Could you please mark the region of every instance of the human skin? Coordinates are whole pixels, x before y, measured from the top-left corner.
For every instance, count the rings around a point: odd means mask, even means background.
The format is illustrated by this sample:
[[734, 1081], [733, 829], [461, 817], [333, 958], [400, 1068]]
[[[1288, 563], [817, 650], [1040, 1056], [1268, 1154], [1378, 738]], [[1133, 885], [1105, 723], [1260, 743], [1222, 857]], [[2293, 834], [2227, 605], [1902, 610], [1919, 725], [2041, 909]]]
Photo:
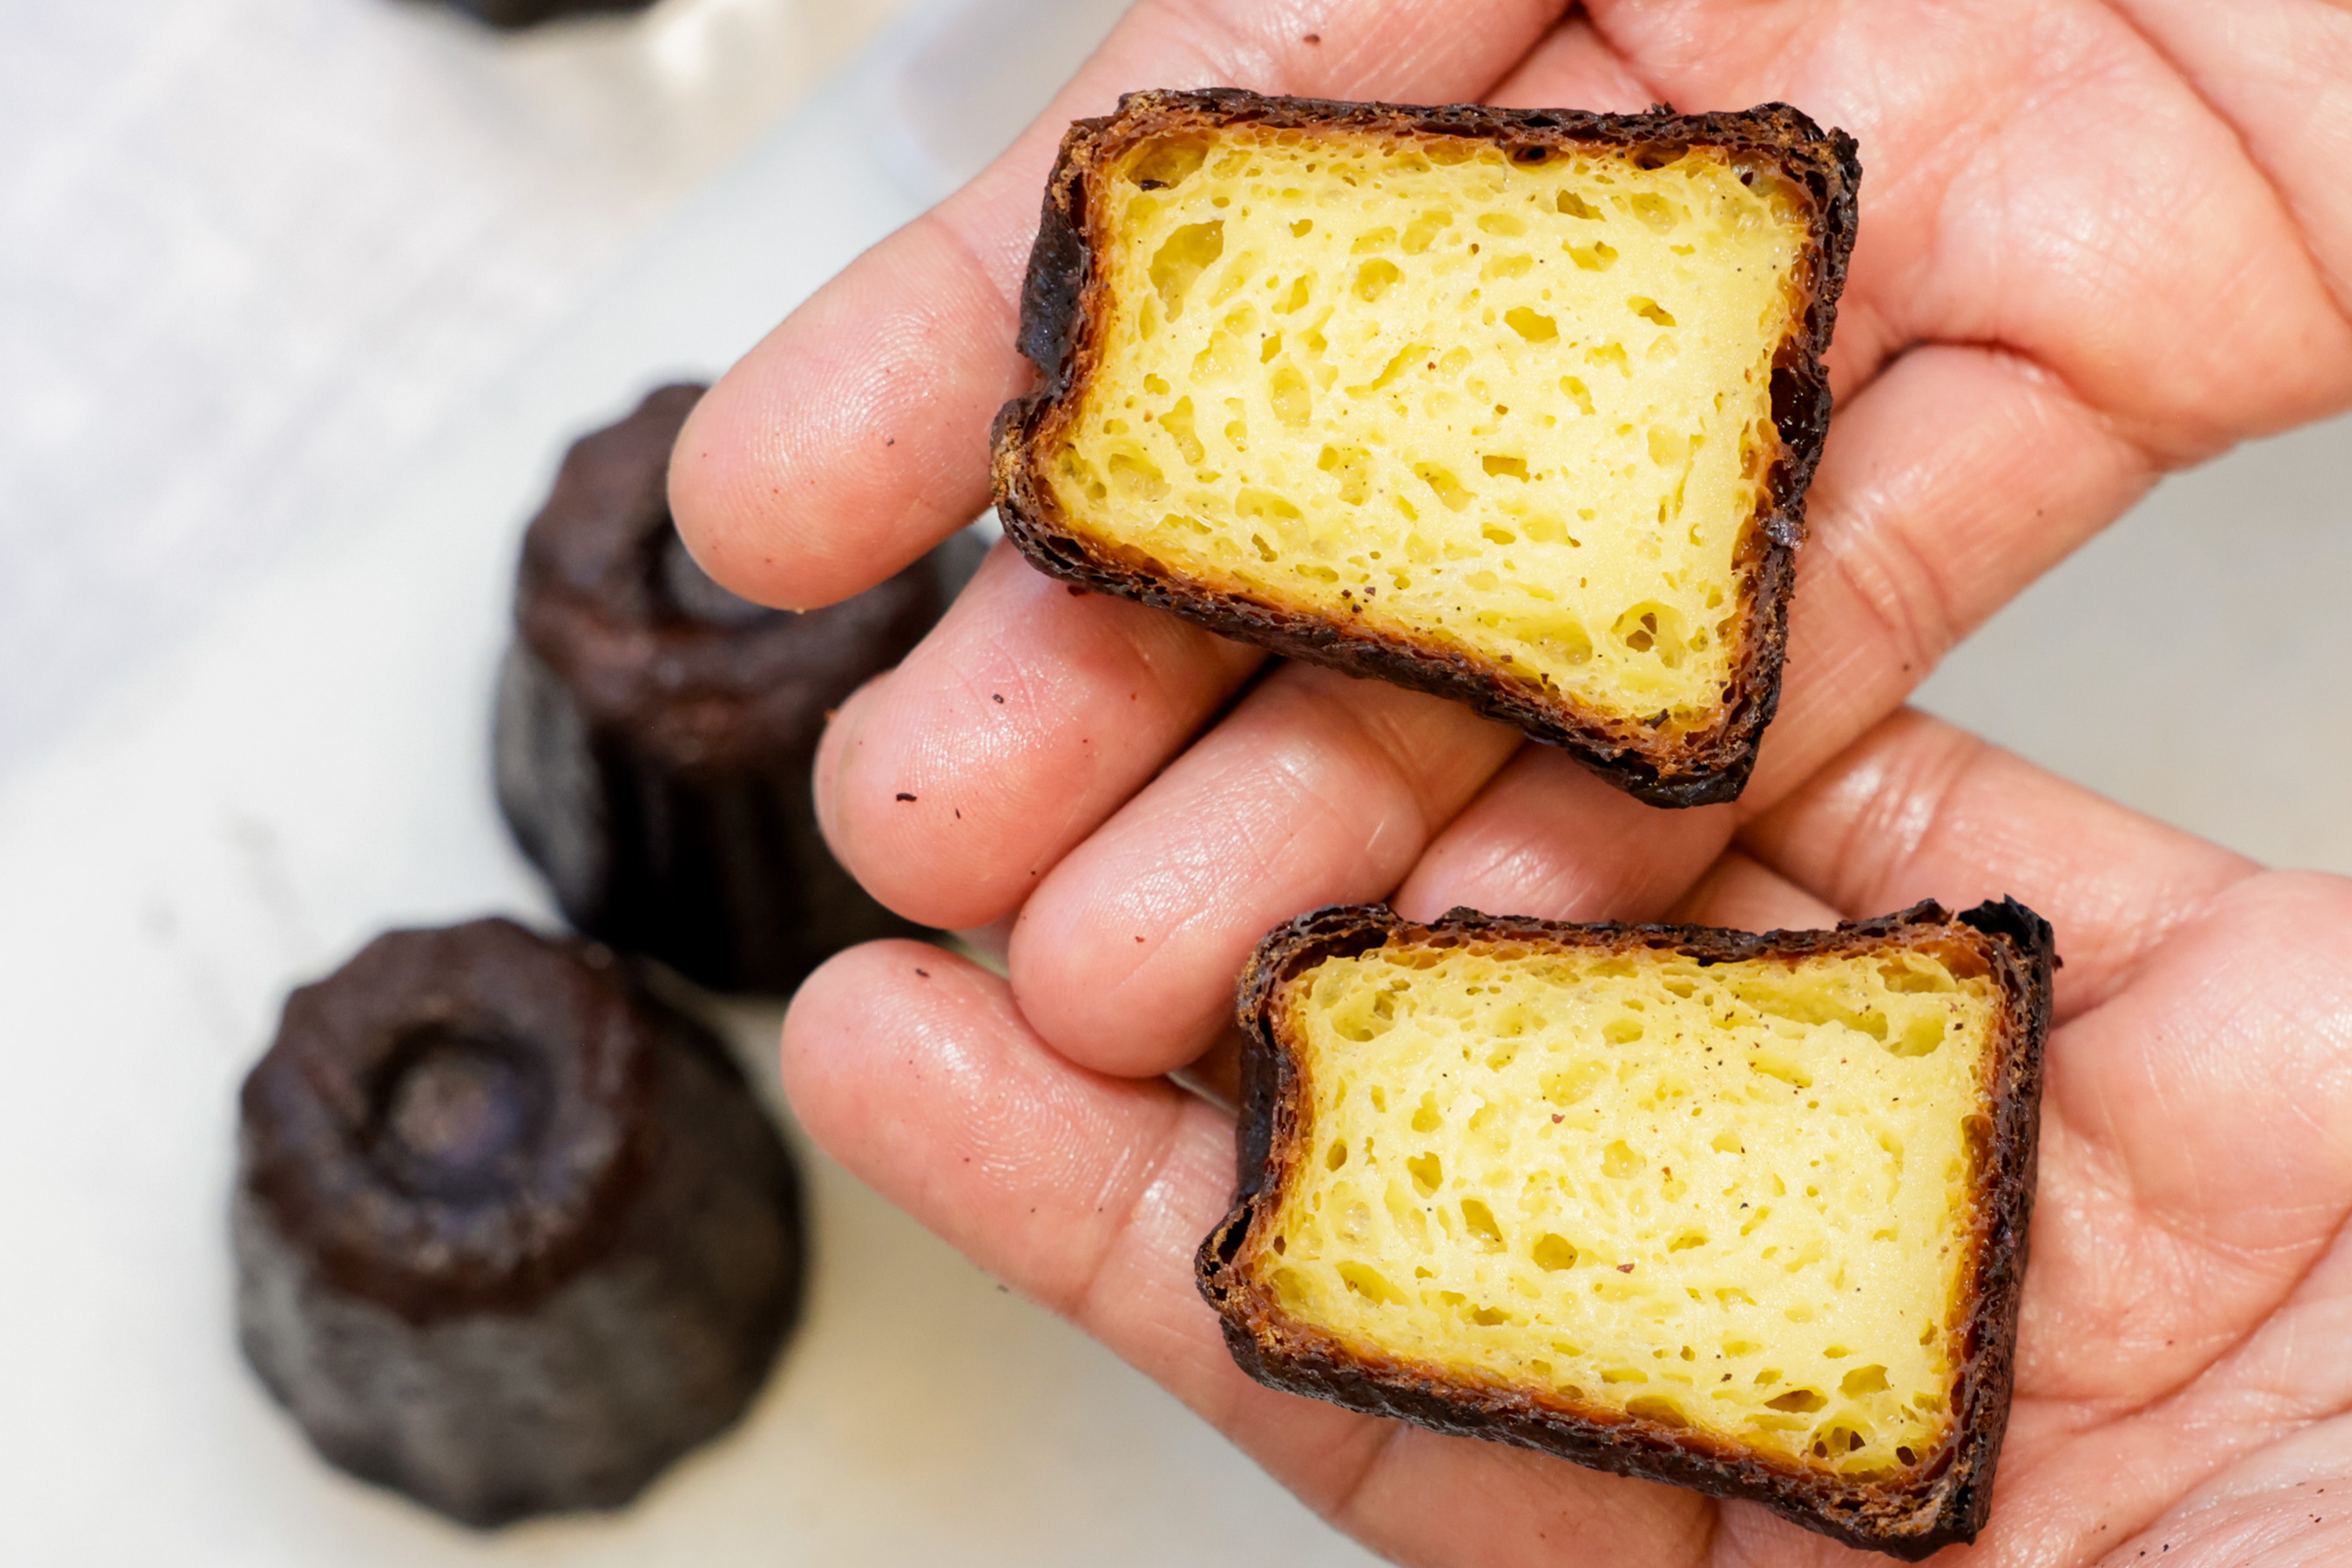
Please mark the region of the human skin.
[[2052, 918], [2064, 955], [2014, 1418], [1989, 1533], [1952, 1561], [2315, 1563], [2352, 1558], [2352, 1531], [2318, 1492], [2352, 1493], [2352, 1268], [2336, 1245], [2352, 1197], [2352, 895], [2341, 879], [2265, 872], [1991, 753], [1899, 705], [1948, 647], [2171, 468], [2352, 403], [2352, 16], [2325, 0], [1618, 0], [1560, 14], [1544, 3], [1143, 1], [1032, 132], [970, 187], [871, 251], [780, 327], [697, 408], [672, 469], [675, 510], [698, 557], [739, 593], [805, 608], [867, 587], [985, 505], [987, 421], [1029, 378], [1012, 347], [1020, 274], [1058, 126], [1135, 87], [1224, 84], [1318, 96], [1706, 110], [1781, 98], [1861, 139], [1863, 227], [1829, 364], [1839, 407], [1810, 503], [1783, 702], [1746, 796], [1734, 806], [1655, 812], [1453, 704], [1262, 656], [1136, 605], [1072, 593], [1001, 549], [927, 643], [844, 709], [819, 759], [819, 806], [836, 852], [889, 905], [1006, 944], [1010, 981], [903, 943], [845, 953], [807, 983], [785, 1029], [787, 1079], [803, 1122], [836, 1156], [1016, 1287], [1066, 1313], [1187, 1399], [1342, 1527], [1408, 1563], [1616, 1562], [1801, 1563], [1843, 1551], [1756, 1511], [1265, 1392], [1234, 1371], [1189, 1281], [1189, 1255], [1230, 1194], [1231, 1119], [1160, 1075], [1217, 1075], [1236, 971], [1266, 928], [1311, 906], [1385, 898], [1415, 918], [1454, 905], [1567, 919], [1679, 917], [1764, 927], [2013, 893]]

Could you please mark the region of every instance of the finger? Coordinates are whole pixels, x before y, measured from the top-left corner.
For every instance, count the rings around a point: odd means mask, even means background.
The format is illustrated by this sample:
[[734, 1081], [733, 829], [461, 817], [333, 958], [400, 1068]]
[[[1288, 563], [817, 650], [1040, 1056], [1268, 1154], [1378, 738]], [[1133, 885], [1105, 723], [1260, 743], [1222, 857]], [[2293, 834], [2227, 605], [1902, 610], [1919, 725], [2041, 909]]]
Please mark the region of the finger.
[[1073, 1065], [1026, 1028], [1004, 984], [929, 947], [879, 942], [840, 955], [808, 980], [787, 1014], [782, 1047], [785, 1083], [803, 1127], [854, 1173], [1013, 1287], [1072, 1321], [1183, 1399], [1335, 1522], [1400, 1562], [1554, 1564], [1569, 1554], [1596, 1562], [1696, 1563], [1710, 1513], [1702, 1499], [1468, 1439], [1444, 1437], [1263, 1388], [1237, 1371], [1191, 1279], [1193, 1249], [1225, 1211], [1234, 1176], [1231, 1121], [1167, 1082], [1110, 1079]]
[[1665, 908], [1728, 841], [1736, 819], [1763, 809], [1898, 705], [1957, 641], [2138, 496], [2153, 477], [2147, 459], [2051, 382], [2015, 359], [1977, 349], [1930, 348], [1909, 353], [1839, 410], [1809, 502], [1811, 537], [1800, 553], [1782, 702], [1738, 809], [1661, 813], [1572, 782], [1565, 761], [1542, 752], [1528, 752], [1445, 831], [1401, 897], [1420, 913], [1457, 902], [1490, 910], [1574, 919], [1647, 919]]
[[1754, 858], [1735, 849], [1721, 856], [1669, 913], [1674, 922], [1721, 927], [1754, 932], [1822, 930], [1835, 926], [1842, 917], [1840, 911]]
[[877, 899], [906, 917], [933, 927], [965, 929], [1008, 918], [1062, 856], [1137, 790], [1222, 707], [1265, 656], [1137, 604], [1073, 590], [1032, 570], [1007, 543], [1000, 543], [944, 619], [897, 669], [861, 690], [839, 713], [818, 751], [816, 795], [820, 819], [835, 853]]
[[1551, 28], [1486, 97], [1486, 101], [1507, 107], [1530, 108], [1565, 107], [1601, 112], [1638, 112], [1650, 109], [1657, 98], [1623, 60], [1599, 37], [1589, 16], [1580, 9]]
[[1110, 110], [1119, 91], [1137, 88], [1240, 82], [1265, 90], [1343, 98], [1407, 97], [1432, 102], [1476, 96], [1541, 36], [1560, 7], [1556, 0], [1492, 0], [1472, 27], [1414, 0], [1374, 0], [1348, 5], [1277, 4], [1265, 0], [1141, 0], [1033, 128], [973, 183], [867, 253], [774, 330], [699, 403], [680, 437], [670, 475], [673, 511], [698, 560], [730, 588], [763, 603], [805, 608], [843, 599], [894, 573], [986, 506], [988, 426], [998, 408], [1031, 379], [1013, 350], [1018, 286], [1045, 176], [1067, 121]]
[[[2287, 198], [2263, 176], [2237, 126], [2220, 118], [2152, 44], [2111, 6], [2083, 0], [2001, 0], [1965, 6], [1757, 5], [1750, 0], [1591, 0], [1598, 33], [1683, 109], [1733, 108], [1780, 98], [1857, 135], [1864, 166], [1864, 220], [1839, 321], [1841, 391], [1910, 343], [1995, 343], [2041, 366], [2131, 440], [2169, 466], [2204, 458], [2235, 440], [2313, 418], [2352, 399], [2352, 330], [2317, 268], [2298, 218], [2330, 172], [2311, 165]], [[2221, 77], [2245, 57], [2232, 6], [2179, 29], [2208, 43], [2206, 69]], [[2310, 159], [2302, 112], [2274, 100], [2263, 122], [2273, 163]], [[2324, 204], [2331, 214], [2352, 206], [2335, 181]], [[2241, 81], [2238, 96], [2260, 97], [2256, 82]], [[2324, 69], [2325, 48], [2303, 68]]]
[[2340, 311], [2352, 316], [2352, 195], [2338, 172], [2352, 156], [2352, 98], [2343, 89], [2352, 79], [2352, 12], [2294, 0], [2243, 0], [2225, 9], [2185, 0], [2125, 0], [2123, 7], [2147, 40], [2241, 135], [2249, 158], [2275, 190], [2309, 242], [2310, 251]]
[[1400, 882], [1433, 834], [1514, 751], [1517, 736], [1454, 703], [1315, 668], [1286, 665], [1043, 880], [1018, 919], [1011, 946], [1012, 975], [1024, 1014], [1040, 1036], [1086, 1066], [1118, 1074], [1162, 1074], [1194, 1058], [1231, 1019], [1234, 982], [1254, 945], [1276, 924], [1318, 905], [1382, 899]]
[[970, 237], [935, 210], [887, 237], [823, 287], [730, 369], [692, 411], [672, 452], [668, 495], [678, 531], [698, 562], [717, 581], [755, 602], [802, 611], [838, 602], [887, 579], [987, 508], [987, 428], [997, 409], [1026, 385], [1025, 367], [1010, 353], [1018, 311]]
[[1897, 706], [1960, 639], [2142, 496], [2156, 476], [2145, 454], [2116, 437], [2084, 405], [2021, 361], [1985, 350], [1936, 347], [1907, 353], [1840, 412], [1810, 501], [1811, 536], [1799, 555], [1799, 581], [1791, 608], [1788, 673], [1780, 706], [1742, 806], [1749, 813], [1775, 800]]
[[1728, 805], [1667, 812], [1643, 805], [1556, 750], [1525, 746], [1455, 821], [1438, 836], [1392, 900], [1410, 919], [1428, 920], [1453, 907], [1569, 921], [1660, 919], [1718, 855], [1733, 832], [1734, 816]]
[[1891, 719], [1825, 767], [1795, 795], [1741, 831], [1742, 847], [1852, 917], [1880, 913], [1930, 896], [1953, 908], [2013, 894], [2053, 921], [2065, 963], [2059, 976], [2059, 1016], [2070, 1016], [2113, 996], [2152, 946], [2224, 889], [2258, 869], [2252, 861], [2095, 795], [1927, 715], [1908, 711]]

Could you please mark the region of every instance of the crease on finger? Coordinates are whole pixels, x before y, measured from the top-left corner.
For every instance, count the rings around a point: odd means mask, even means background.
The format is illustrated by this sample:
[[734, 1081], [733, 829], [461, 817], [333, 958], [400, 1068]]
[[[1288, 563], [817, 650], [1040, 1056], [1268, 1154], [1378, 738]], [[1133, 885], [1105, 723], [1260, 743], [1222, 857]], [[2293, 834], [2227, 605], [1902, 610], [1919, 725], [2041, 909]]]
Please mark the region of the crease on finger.
[[846, 734], [820, 753], [827, 830], [856, 853], [843, 858], [887, 902], [929, 925], [986, 924], [1013, 915], [1058, 863], [1153, 779], [1222, 710], [1265, 656], [1140, 605], [1093, 595], [1072, 599], [1001, 544], [972, 589], [872, 699], [843, 711]]

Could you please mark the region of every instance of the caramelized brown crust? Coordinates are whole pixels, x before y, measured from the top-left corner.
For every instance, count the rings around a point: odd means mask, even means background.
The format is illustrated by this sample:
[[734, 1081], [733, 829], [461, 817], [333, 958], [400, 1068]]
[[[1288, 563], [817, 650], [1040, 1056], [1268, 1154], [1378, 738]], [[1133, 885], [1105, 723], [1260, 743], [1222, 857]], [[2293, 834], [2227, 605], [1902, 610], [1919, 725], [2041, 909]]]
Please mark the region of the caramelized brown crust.
[[[1024, 290], [1019, 347], [1042, 374], [1039, 387], [1001, 411], [994, 431], [994, 504], [1007, 533], [1039, 569], [1078, 584], [1173, 611], [1213, 631], [1296, 658], [1464, 701], [1540, 741], [1561, 746], [1611, 782], [1654, 805], [1687, 806], [1734, 799], [1741, 792], [1779, 698], [1796, 548], [1804, 536], [1803, 500], [1825, 437], [1832, 403], [1823, 362], [1854, 236], [1859, 165], [1853, 139], [1780, 103], [1734, 113], [1618, 115], [1456, 105], [1427, 108], [1261, 96], [1239, 89], [1129, 93], [1112, 116], [1073, 123], [1049, 180]], [[1771, 407], [1780, 446], [1738, 553], [1741, 651], [1713, 724], [1655, 729], [1599, 716], [1500, 666], [1449, 647], [1204, 585], [1178, 575], [1142, 554], [1088, 540], [1066, 525], [1046, 480], [1045, 461], [1097, 362], [1109, 294], [1091, 258], [1110, 236], [1087, 199], [1094, 180], [1139, 141], [1187, 130], [1213, 130], [1244, 123], [1410, 137], [1491, 140], [1520, 158], [1538, 149], [1580, 147], [1655, 152], [1667, 160], [1693, 143], [1718, 148], [1778, 175], [1813, 205], [1812, 235], [1795, 283], [1805, 302], [1800, 325], [1776, 353]]]
[[515, 638], [499, 678], [493, 752], [499, 804], [520, 847], [545, 876], [567, 921], [622, 950], [651, 954], [713, 989], [789, 993], [818, 963], [845, 946], [919, 930], [877, 904], [829, 853], [816, 821], [810, 774], [827, 714], [864, 681], [898, 662], [928, 631], [952, 595], [949, 544], [863, 594], [804, 616], [761, 608], [714, 584], [688, 556], [668, 513], [667, 479], [671, 447], [704, 388], [684, 383], [655, 389], [628, 417], [575, 441], [523, 542], [515, 604]]
[[731, 1425], [759, 1390], [801, 1302], [804, 1246], [799, 1181], [790, 1154], [719, 1039], [660, 998], [607, 948], [541, 938], [503, 919], [382, 935], [331, 976], [291, 993], [275, 1041], [244, 1082], [231, 1230], [237, 1265], [237, 1336], [249, 1363], [327, 1460], [480, 1529], [541, 1512], [622, 1506], [682, 1453]]
[[[1242, 1369], [1267, 1385], [1448, 1432], [1517, 1444], [1602, 1469], [1759, 1503], [1811, 1530], [1909, 1561], [1975, 1537], [1985, 1521], [2007, 1415], [2035, 1176], [2042, 1053], [2057, 961], [2051, 927], [2026, 906], [2008, 899], [1952, 916], [1934, 902], [1826, 931], [1748, 933], [1706, 927], [1564, 923], [1454, 910], [1427, 926], [1407, 922], [1381, 905], [1337, 907], [1300, 916], [1260, 943], [1239, 985], [1239, 1017], [1245, 1034], [1237, 1193], [1231, 1213], [1204, 1241], [1195, 1259], [1199, 1288], [1220, 1315], [1228, 1346]], [[1427, 1363], [1371, 1356], [1284, 1313], [1268, 1289], [1236, 1263], [1250, 1227], [1261, 1214], [1271, 1216], [1299, 1165], [1307, 1088], [1279, 1003], [1287, 984], [1322, 963], [1388, 945], [1451, 946], [1468, 941], [1605, 952], [1655, 951], [1706, 962], [1864, 952], [1928, 936], [1967, 942], [1990, 965], [2004, 1001], [1992, 1074], [1993, 1127], [1976, 1150], [1972, 1279], [1953, 1396], [1953, 1439], [1909, 1471], [1884, 1480], [1853, 1480], [1789, 1467], [1703, 1433], [1580, 1406], [1550, 1391], [1476, 1383]]]

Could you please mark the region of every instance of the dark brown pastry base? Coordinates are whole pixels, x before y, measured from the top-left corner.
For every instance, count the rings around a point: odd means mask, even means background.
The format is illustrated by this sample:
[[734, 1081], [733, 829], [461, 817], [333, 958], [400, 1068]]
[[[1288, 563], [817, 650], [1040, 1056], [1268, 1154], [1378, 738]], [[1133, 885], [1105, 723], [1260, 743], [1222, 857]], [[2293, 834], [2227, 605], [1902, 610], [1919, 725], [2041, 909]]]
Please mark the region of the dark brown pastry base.
[[[1336, 907], [1297, 918], [1262, 942], [1241, 982], [1238, 1010], [1244, 1033], [1238, 1189], [1232, 1212], [1202, 1245], [1195, 1262], [1200, 1289], [1220, 1315], [1228, 1347], [1244, 1371], [1265, 1384], [1451, 1433], [1515, 1443], [1594, 1468], [1760, 1503], [1801, 1525], [1854, 1545], [1913, 1561], [1977, 1535], [1989, 1513], [1994, 1470], [2006, 1424], [2036, 1169], [2042, 1053], [2056, 962], [2052, 929], [2027, 907], [2009, 899], [1951, 916], [1934, 902], [1826, 931], [1748, 933], [1693, 926], [1576, 925], [1454, 910], [1426, 927], [1407, 922], [1382, 906]], [[1912, 1472], [1883, 1483], [1843, 1480], [1772, 1464], [1731, 1444], [1624, 1415], [1580, 1409], [1553, 1394], [1465, 1380], [1432, 1364], [1369, 1358], [1310, 1326], [1295, 1323], [1235, 1263], [1260, 1209], [1271, 1209], [1304, 1153], [1297, 1146], [1306, 1087], [1276, 1027], [1274, 1003], [1286, 982], [1322, 963], [1396, 942], [1444, 943], [1451, 938], [1674, 952], [1706, 963], [1791, 954], [1870, 952], [1906, 928], [1956, 924], [1978, 933], [2006, 1004], [1995, 1079], [1996, 1121], [1978, 1152], [1979, 1218], [1962, 1367], [1955, 1382], [1955, 1440]]]
[[648, 8], [654, 0], [446, 0], [452, 6], [491, 26], [505, 30], [520, 29], [563, 16], [633, 13]]
[[815, 818], [810, 773], [828, 713], [867, 679], [897, 664], [934, 623], [951, 594], [950, 545], [853, 600], [803, 615], [761, 608], [730, 595], [702, 574], [678, 542], [667, 504], [669, 449], [702, 387], [678, 384], [656, 390], [630, 417], [577, 441], [524, 542], [516, 605], [517, 636], [501, 676], [494, 730], [499, 806], [522, 849], [548, 879], [564, 916], [579, 930], [618, 947], [656, 956], [698, 982], [720, 989], [786, 993], [828, 955], [855, 942], [918, 931], [872, 900], [826, 850]]
[[[1019, 347], [1039, 370], [1042, 384], [1000, 412], [993, 433], [995, 503], [1006, 532], [1039, 569], [1080, 584], [1176, 612], [1213, 631], [1291, 657], [1451, 698], [1570, 752], [1610, 782], [1654, 805], [1689, 806], [1737, 798], [1779, 700], [1796, 548], [1804, 536], [1803, 500], [1826, 434], [1832, 403], [1823, 362], [1854, 236], [1859, 165], [1853, 140], [1779, 103], [1738, 113], [1613, 115], [1461, 105], [1428, 108], [1266, 97], [1234, 89], [1129, 93], [1113, 116], [1074, 123], [1049, 180], [1024, 286]], [[1092, 268], [1092, 252], [1111, 241], [1087, 205], [1091, 182], [1139, 140], [1192, 128], [1209, 130], [1242, 123], [1496, 142], [1519, 158], [1572, 146], [1654, 150], [1672, 157], [1692, 143], [1724, 148], [1801, 190], [1814, 205], [1813, 241], [1800, 284], [1807, 302], [1801, 323], [1776, 356], [1771, 401], [1780, 447], [1738, 552], [1740, 653], [1723, 701], [1705, 728], [1652, 728], [1595, 715], [1522, 677], [1453, 648], [1195, 584], [1143, 555], [1086, 538], [1065, 522], [1046, 479], [1045, 461], [1097, 363], [1109, 296]]]
[[538, 1513], [624, 1505], [677, 1457], [732, 1424], [760, 1387], [799, 1305], [804, 1250], [797, 1181], [789, 1155], [740, 1072], [709, 1033], [642, 991], [605, 948], [549, 942], [503, 920], [381, 936], [331, 978], [291, 994], [276, 1042], [244, 1083], [239, 1173], [232, 1208], [240, 1342], [247, 1360], [327, 1460], [478, 1528]]

